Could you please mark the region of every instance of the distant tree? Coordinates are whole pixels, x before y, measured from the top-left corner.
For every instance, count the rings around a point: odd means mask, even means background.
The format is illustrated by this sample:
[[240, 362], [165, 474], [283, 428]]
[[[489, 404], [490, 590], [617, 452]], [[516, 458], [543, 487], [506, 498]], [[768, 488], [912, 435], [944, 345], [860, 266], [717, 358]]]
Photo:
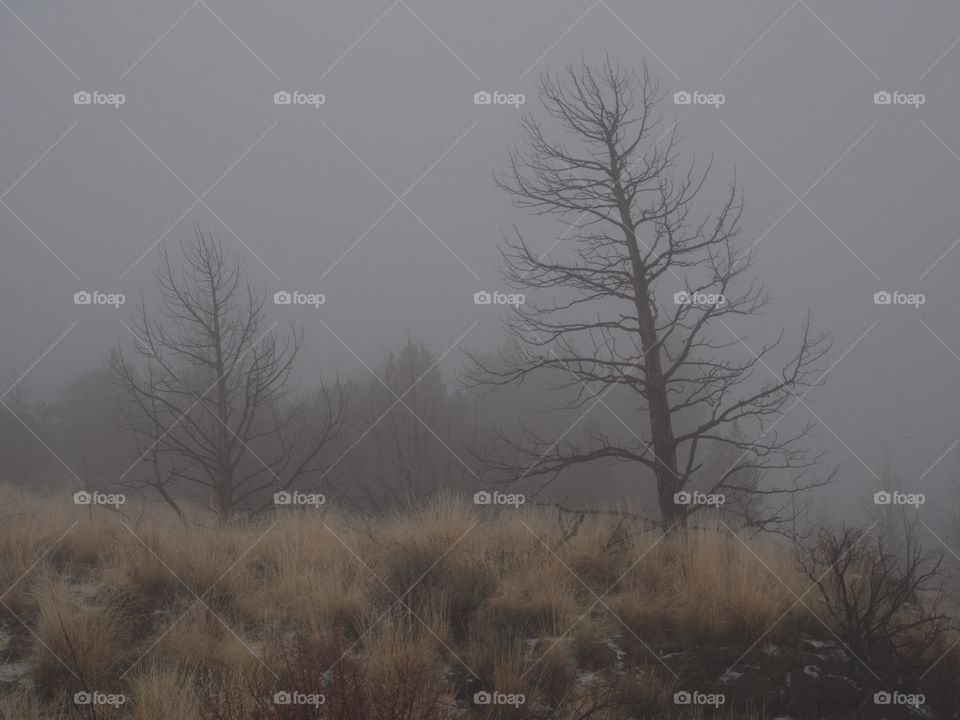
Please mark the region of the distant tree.
[[355, 399], [355, 413], [358, 418], [356, 446], [344, 464], [349, 477], [341, 484], [361, 508], [379, 511], [418, 504], [438, 491], [463, 489], [473, 470], [464, 465], [463, 436], [469, 426], [461, 397], [449, 394], [434, 356], [423, 344], [409, 341], [397, 352], [391, 352], [386, 356], [379, 377], [370, 381]]
[[56, 452], [80, 474], [83, 485], [97, 488], [105, 488], [117, 480], [136, 457], [133, 439], [126, 433], [118, 433], [120, 393], [107, 367], [78, 374], [70, 383], [61, 397], [51, 409], [52, 438]]
[[895, 558], [906, 559], [905, 555], [910, 548], [910, 540], [916, 537], [919, 525], [919, 514], [916, 506], [898, 503], [891, 501], [896, 493], [906, 492], [899, 472], [893, 468], [888, 452], [885, 451], [883, 464], [880, 471], [880, 483], [875, 492], [866, 498], [863, 505], [871, 535], [878, 537], [882, 542], [886, 552]]
[[[507, 478], [554, 476], [567, 468], [598, 460], [639, 465], [655, 479], [661, 521], [668, 527], [685, 526], [689, 513], [701, 507], [675, 503], [675, 494], [695, 486], [712, 493], [772, 495], [802, 493], [827, 481], [812, 474], [818, 462], [798, 443], [813, 429], [811, 423], [794, 433], [781, 434], [771, 425], [798, 393], [816, 383], [816, 366], [829, 348], [829, 338], [811, 333], [808, 320], [795, 349], [770, 382], [763, 377], [781, 338], [756, 349], [756, 355], [736, 359], [745, 350], [720, 322], [759, 314], [766, 304], [763, 288], [754, 280], [737, 289], [753, 262], [753, 251], [738, 255], [735, 245], [744, 200], [733, 182], [714, 213], [695, 218], [695, 206], [711, 169], [679, 169], [677, 127], [664, 129], [655, 108], [662, 96], [645, 67], [639, 77], [608, 62], [600, 67], [569, 68], [564, 78], [543, 77], [539, 95], [547, 114], [567, 132], [557, 140], [534, 118], [525, 116], [526, 147], [511, 152], [509, 169], [498, 178], [498, 185], [512, 196], [515, 205], [539, 215], [555, 214], [567, 225], [554, 251], [539, 252], [518, 229], [503, 241], [502, 262], [506, 283], [528, 297], [505, 321], [514, 347], [491, 364], [473, 355], [467, 383], [488, 386], [516, 384], [548, 369], [565, 374], [556, 387], [577, 392], [567, 409], [589, 408], [611, 388], [631, 391], [641, 418], [626, 442], [596, 432], [588, 445], [529, 432], [519, 439], [504, 433], [498, 451], [486, 459], [489, 466]], [[702, 477], [706, 445], [730, 447], [736, 453], [731, 465], [711, 477]], [[750, 519], [760, 525], [781, 522], [792, 504], [779, 502], [771, 513]], [[787, 479], [761, 487], [768, 471], [780, 471]], [[554, 291], [551, 301], [539, 303], [536, 291]], [[682, 418], [694, 418], [690, 427], [683, 427]]]
[[3, 408], [0, 412], [0, 480], [21, 484], [35, 482], [39, 476], [56, 477], [68, 476], [74, 473], [71, 469], [62, 465], [40, 439], [50, 435], [50, 411], [44, 404], [33, 400], [30, 392], [25, 384], [14, 379], [0, 400]]
[[154, 313], [141, 296], [131, 357], [118, 350], [110, 357], [113, 376], [123, 391], [121, 409], [124, 422], [135, 438], [140, 459], [126, 482], [151, 488], [179, 513], [183, 513], [177, 494], [178, 488], [199, 488], [208, 496], [211, 507], [224, 519], [232, 518], [239, 510], [261, 501], [265, 492], [294, 489], [323, 471], [322, 452], [344, 427], [346, 400], [341, 384], [321, 387], [317, 402], [323, 413], [308, 412], [310, 402], [290, 397], [291, 373], [303, 344], [302, 333], [292, 328], [282, 336], [266, 325], [263, 298], [250, 287], [243, 262], [225, 250], [220, 241], [197, 228], [194, 240], [180, 243], [184, 265], [176, 266], [164, 247], [154, 274], [160, 296]]

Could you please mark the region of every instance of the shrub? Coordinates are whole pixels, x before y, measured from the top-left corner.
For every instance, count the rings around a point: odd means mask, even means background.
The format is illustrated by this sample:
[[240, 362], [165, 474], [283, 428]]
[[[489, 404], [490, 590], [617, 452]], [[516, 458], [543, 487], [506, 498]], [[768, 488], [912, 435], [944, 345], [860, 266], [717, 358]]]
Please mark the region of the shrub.
[[896, 687], [901, 681], [914, 682], [927, 670], [929, 648], [938, 644], [955, 626], [942, 609], [944, 598], [942, 568], [943, 554], [922, 551], [910, 535], [900, 553], [895, 554], [886, 547], [882, 538], [872, 538], [857, 528], [838, 533], [823, 529], [801, 559], [801, 566], [819, 592], [828, 616], [844, 643], [844, 649], [856, 667], [867, 666], [881, 669], [880, 686]]

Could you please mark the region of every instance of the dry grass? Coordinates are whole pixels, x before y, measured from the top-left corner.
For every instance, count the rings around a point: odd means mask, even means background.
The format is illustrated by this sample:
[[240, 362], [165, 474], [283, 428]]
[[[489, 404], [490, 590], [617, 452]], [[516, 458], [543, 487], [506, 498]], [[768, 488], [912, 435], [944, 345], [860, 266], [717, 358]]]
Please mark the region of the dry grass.
[[116, 670], [129, 662], [134, 628], [134, 619], [129, 607], [121, 605], [92, 605], [64, 582], [46, 577], [35, 589], [36, 612], [31, 622], [33, 640], [30, 663], [33, 680], [39, 687], [49, 689], [66, 687], [72, 689], [109, 687]]
[[191, 675], [180, 668], [151, 663], [145, 670], [134, 675], [130, 684], [133, 700], [131, 708], [133, 720], [168, 720], [173, 717], [182, 720], [200, 720], [200, 710], [198, 701], [191, 688]]
[[[317, 649], [310, 669], [317, 684], [339, 677], [340, 687], [358, 687], [365, 700], [354, 714], [330, 708], [310, 717], [375, 718], [378, 706], [402, 707], [410, 719], [438, 717], [458, 704], [463, 718], [522, 717], [509, 709], [473, 708], [472, 694], [482, 690], [521, 694], [557, 718], [576, 717], [589, 708], [596, 690], [578, 681], [582, 673], [604, 680], [620, 708], [591, 715], [599, 720], [666, 712], [670, 688], [648, 648], [680, 645], [752, 643], [794, 603], [782, 582], [801, 593], [805, 587], [785, 548], [768, 539], [741, 539], [722, 529], [692, 531], [685, 540], [665, 540], [606, 515], [588, 516], [570, 538], [563, 535], [554, 515], [526, 510], [486, 513], [457, 500], [439, 501], [410, 514], [377, 520], [349, 518], [328, 510], [279, 514], [251, 523], [219, 526], [207, 518], [188, 526], [156, 507], [141, 518], [73, 505], [69, 496], [30, 496], [4, 488], [6, 519], [0, 526], [0, 541], [6, 549], [0, 567], [6, 627], [18, 637], [8, 654], [28, 659], [34, 688], [0, 691], [0, 719], [55, 717], [77, 687], [127, 694], [123, 717], [207, 719], [217, 716], [209, 704], [299, 675], [277, 666], [295, 639]], [[238, 701], [229, 717], [308, 717], [252, 705]], [[796, 610], [779, 623], [771, 639], [791, 633]]]

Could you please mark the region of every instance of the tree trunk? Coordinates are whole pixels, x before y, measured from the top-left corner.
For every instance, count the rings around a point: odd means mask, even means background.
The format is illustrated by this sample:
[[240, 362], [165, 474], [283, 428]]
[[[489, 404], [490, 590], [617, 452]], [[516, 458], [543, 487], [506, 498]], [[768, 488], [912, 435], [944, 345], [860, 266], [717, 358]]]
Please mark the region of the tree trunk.
[[661, 354], [645, 276], [641, 275], [634, 278], [636, 291], [635, 303], [637, 308], [647, 394], [648, 414], [651, 430], [651, 443], [655, 457], [658, 500], [664, 528], [686, 528], [686, 505], [675, 503], [674, 495], [681, 490], [677, 469], [676, 444], [672, 426], [672, 418], [667, 395], [666, 381], [663, 375], [661, 363]]
[[612, 141], [608, 145], [611, 171], [621, 223], [630, 255], [634, 300], [643, 355], [642, 359], [651, 433], [651, 444], [654, 454], [658, 498], [661, 520], [665, 529], [682, 529], [686, 527], [687, 515], [686, 506], [675, 502], [674, 495], [682, 489], [677, 471], [676, 445], [666, 383], [662, 370], [661, 353], [649, 285], [635, 232], [630, 205], [620, 179], [620, 165]]

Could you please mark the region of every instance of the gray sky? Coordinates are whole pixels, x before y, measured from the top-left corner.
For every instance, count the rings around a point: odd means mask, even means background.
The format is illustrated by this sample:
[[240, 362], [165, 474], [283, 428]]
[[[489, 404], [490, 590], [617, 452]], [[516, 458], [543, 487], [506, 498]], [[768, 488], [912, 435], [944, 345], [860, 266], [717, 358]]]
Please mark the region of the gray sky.
[[[543, 248], [551, 245], [563, 228], [514, 210], [491, 182], [520, 136], [520, 112], [538, 113], [534, 84], [539, 73], [608, 54], [623, 65], [649, 68], [663, 83], [666, 122], [679, 121], [688, 151], [714, 158], [713, 182], [721, 188], [735, 172], [747, 194], [742, 243], [758, 245], [757, 273], [768, 287], [772, 307], [749, 327], [749, 343], [796, 330], [807, 310], [836, 340], [829, 385], [789, 412], [798, 422], [811, 413], [821, 426], [819, 442], [844, 464], [847, 487], [875, 484], [886, 446], [910, 490], [938, 494], [960, 466], [960, 325], [957, 321], [960, 240], [958, 94], [954, 80], [960, 65], [960, 4], [930, 0], [917, 5], [888, 1], [626, 2], [622, 0], [457, 3], [429, 0], [338, 3], [207, 1], [46, 3], [0, 1], [0, 200], [0, 318], [4, 388], [33, 365], [24, 382], [36, 391], [61, 387], [74, 373], [95, 367], [110, 346], [128, 337], [121, 323], [132, 310], [73, 305], [76, 290], [123, 292], [131, 300], [148, 279], [158, 243], [187, 237], [197, 221], [240, 250], [260, 288], [325, 293], [326, 306], [291, 309], [310, 340], [309, 362], [358, 376], [411, 335], [441, 354], [465, 334], [468, 346], [493, 349], [503, 338], [495, 309], [471, 303], [474, 290], [496, 288], [499, 233], [516, 223]], [[922, 308], [873, 304], [878, 290], [925, 294]], [[472, 103], [479, 90], [526, 94], [523, 108]], [[682, 90], [724, 94], [723, 106], [674, 105], [673, 93]], [[275, 105], [272, 95], [283, 90], [324, 94], [324, 105]], [[73, 104], [76, 91], [124, 94], [123, 106]], [[874, 92], [923, 93], [923, 106], [874, 104]]]

